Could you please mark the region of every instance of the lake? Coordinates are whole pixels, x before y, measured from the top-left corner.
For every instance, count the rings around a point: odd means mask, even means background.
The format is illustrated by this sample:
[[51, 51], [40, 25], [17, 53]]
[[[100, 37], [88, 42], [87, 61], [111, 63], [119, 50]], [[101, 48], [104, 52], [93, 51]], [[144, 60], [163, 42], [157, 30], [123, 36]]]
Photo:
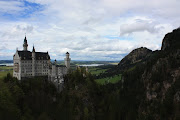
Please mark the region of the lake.
[[105, 64], [81, 64], [83, 65], [79, 65], [77, 66], [89, 67], [101, 66]]

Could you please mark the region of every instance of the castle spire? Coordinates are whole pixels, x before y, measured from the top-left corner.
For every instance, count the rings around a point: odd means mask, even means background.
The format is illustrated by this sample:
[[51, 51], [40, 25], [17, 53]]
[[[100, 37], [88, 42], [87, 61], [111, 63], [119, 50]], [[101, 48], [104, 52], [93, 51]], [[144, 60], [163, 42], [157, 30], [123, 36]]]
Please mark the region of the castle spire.
[[33, 44], [33, 48], [32, 52], [35, 52], [35, 49]]
[[32, 56], [32, 76], [35, 76], [35, 66], [36, 58], [34, 45], [33, 43]]
[[25, 34], [24, 43], [27, 43], [26, 35]]
[[23, 50], [26, 51], [27, 51], [28, 45], [26, 37], [26, 34], [24, 39]]

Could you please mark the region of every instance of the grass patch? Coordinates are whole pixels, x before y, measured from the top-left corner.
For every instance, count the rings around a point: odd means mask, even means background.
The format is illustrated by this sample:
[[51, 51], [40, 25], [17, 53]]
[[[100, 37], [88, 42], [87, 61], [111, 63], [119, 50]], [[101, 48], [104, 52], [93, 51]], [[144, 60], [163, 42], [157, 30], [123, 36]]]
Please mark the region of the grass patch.
[[0, 70], [13, 70], [13, 67], [11, 66], [0, 66]]
[[118, 65], [120, 63], [108, 63], [111, 65]]
[[10, 71], [0, 71], [0, 79], [4, 77], [9, 73], [12, 75], [13, 75], [13, 71], [12, 70]]
[[13, 72], [13, 67], [11, 66], [0, 66], [0, 78], [1, 80], [4, 76], [5, 77], [9, 72], [12, 76]]
[[137, 67], [135, 66], [132, 67], [127, 70], [128, 72], [132, 71]]
[[93, 75], [98, 75], [102, 73], [106, 72], [107, 69], [103, 69], [94, 67], [88, 67], [88, 71]]
[[122, 79], [122, 77], [120, 73], [119, 75], [117, 75], [110, 77], [98, 79], [94, 80], [99, 84], [104, 85], [110, 83], [116, 83]]

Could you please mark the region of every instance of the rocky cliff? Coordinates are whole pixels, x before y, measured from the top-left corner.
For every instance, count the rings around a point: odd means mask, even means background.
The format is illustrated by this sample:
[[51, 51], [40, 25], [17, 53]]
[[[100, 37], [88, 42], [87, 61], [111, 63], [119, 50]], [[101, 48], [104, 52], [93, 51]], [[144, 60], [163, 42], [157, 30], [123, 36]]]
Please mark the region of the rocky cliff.
[[[179, 117], [180, 112], [179, 107], [180, 109], [180, 93], [180, 42], [180, 29], [175, 29], [177, 30], [173, 30], [173, 32], [166, 34], [163, 40], [161, 52], [160, 50], [158, 53], [154, 53], [156, 54], [156, 58], [152, 55], [153, 60], [146, 61], [148, 65], [147, 65], [142, 75], [141, 80], [143, 81], [145, 89], [145, 101], [148, 103], [146, 107], [143, 107], [140, 112], [142, 112], [146, 114], [152, 114], [154, 119], [165, 119], [169, 120], [176, 119], [180, 119], [180, 115]], [[157, 113], [149, 109], [158, 109], [159, 111]]]
[[[162, 119], [169, 120], [180, 120], [180, 28], [174, 30], [170, 33], [166, 34], [163, 40], [161, 50], [152, 52], [152, 51], [145, 48], [141, 48], [134, 50], [123, 59], [119, 64], [119, 68], [126, 68], [123, 66], [134, 65], [128, 68], [132, 70], [128, 71], [125, 69], [123, 74], [124, 80], [124, 87], [125, 91], [133, 90], [129, 93], [127, 91], [126, 94], [129, 94], [133, 91], [133, 94], [136, 96], [134, 100], [139, 104], [137, 105], [138, 111], [138, 119], [158, 120]], [[139, 64], [133, 64], [137, 62]], [[130, 68], [134, 67], [134, 69]]]
[[173, 30], [173, 32], [166, 34], [163, 40], [161, 50], [171, 49], [175, 49], [173, 48], [177, 49], [180, 48], [180, 28]]

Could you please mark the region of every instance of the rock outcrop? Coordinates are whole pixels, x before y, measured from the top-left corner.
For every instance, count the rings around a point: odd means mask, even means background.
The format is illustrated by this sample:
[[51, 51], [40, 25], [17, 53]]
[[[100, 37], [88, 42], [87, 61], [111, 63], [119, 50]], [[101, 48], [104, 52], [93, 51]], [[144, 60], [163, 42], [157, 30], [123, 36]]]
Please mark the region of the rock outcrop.
[[164, 50], [172, 48], [172, 49], [176, 48], [175, 49], [179, 47], [180, 49], [180, 28], [173, 30], [173, 32], [166, 34], [163, 40], [161, 50]]
[[122, 59], [118, 65], [119, 69], [125, 70], [126, 69], [133, 66], [134, 65], [145, 60], [152, 52], [152, 50], [148, 49], [145, 47], [140, 47], [142, 48], [138, 48], [129, 53], [129, 54]]

